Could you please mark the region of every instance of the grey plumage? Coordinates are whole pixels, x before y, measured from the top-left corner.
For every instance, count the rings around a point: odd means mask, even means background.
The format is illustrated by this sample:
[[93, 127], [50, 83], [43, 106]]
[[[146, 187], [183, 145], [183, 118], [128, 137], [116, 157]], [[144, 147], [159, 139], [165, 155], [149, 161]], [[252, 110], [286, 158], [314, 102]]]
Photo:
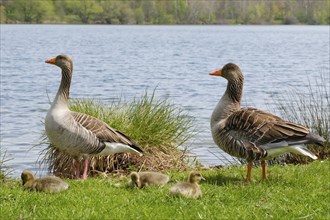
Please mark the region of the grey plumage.
[[47, 114], [45, 121], [45, 127], [46, 133], [51, 143], [60, 150], [66, 152], [75, 158], [76, 164], [76, 176], [79, 177], [79, 160], [85, 159], [84, 166], [83, 179], [86, 179], [87, 173], [88, 160], [89, 156], [97, 156], [108, 155], [118, 153], [130, 152], [142, 155], [143, 151], [134, 141], [124, 134], [112, 128], [104, 122], [94, 117], [81, 113], [71, 111], [68, 106], [68, 102], [73, 66], [71, 58], [65, 55], [60, 55], [55, 58], [47, 60], [46, 63], [54, 64], [62, 69], [62, 77], [60, 86], [55, 98]]

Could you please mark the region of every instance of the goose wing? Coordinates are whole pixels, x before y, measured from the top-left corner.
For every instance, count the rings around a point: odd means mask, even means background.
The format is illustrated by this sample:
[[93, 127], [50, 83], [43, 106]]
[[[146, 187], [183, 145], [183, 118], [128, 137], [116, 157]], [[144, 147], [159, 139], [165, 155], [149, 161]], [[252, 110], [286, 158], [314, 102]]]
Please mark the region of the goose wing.
[[89, 131], [96, 135], [96, 136], [101, 142], [120, 143], [131, 146], [133, 148], [140, 152], [143, 150], [139, 147], [137, 145], [131, 138], [121, 132], [114, 129], [101, 120], [92, 116], [83, 113], [75, 112], [71, 112], [73, 117], [76, 122], [85, 128]]
[[242, 108], [229, 116], [226, 121], [225, 128], [227, 130], [229, 130], [234, 137], [240, 139], [241, 136], [243, 139], [256, 144], [257, 145], [262, 145], [270, 143], [285, 141], [292, 142], [297, 141], [301, 139], [306, 136], [309, 132], [308, 128], [297, 124], [286, 121], [270, 113], [253, 108]]
[[227, 144], [234, 147], [230, 150], [238, 152], [233, 152], [234, 155], [239, 155], [249, 160], [261, 159], [267, 156], [267, 148], [272, 147], [281, 147], [296, 144], [302, 144], [307, 143], [310, 141], [308, 137], [309, 131], [306, 127], [286, 121], [270, 113], [253, 108], [243, 108], [233, 113], [225, 120], [224, 127], [222, 130], [223, 135], [227, 140]]

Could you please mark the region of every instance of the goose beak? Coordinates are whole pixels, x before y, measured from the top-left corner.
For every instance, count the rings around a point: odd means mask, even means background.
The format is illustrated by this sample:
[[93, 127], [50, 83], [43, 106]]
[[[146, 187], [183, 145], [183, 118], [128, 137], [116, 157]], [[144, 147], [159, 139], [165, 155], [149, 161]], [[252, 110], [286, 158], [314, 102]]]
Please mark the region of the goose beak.
[[219, 69], [219, 70], [212, 72], [209, 73], [209, 75], [216, 76], [221, 76], [222, 72], [222, 69]]
[[54, 64], [55, 64], [55, 62], [56, 58], [51, 58], [53, 59], [49, 59], [45, 61], [45, 63]]
[[203, 181], [207, 180], [202, 176], [201, 175], [201, 180], [205, 180]]

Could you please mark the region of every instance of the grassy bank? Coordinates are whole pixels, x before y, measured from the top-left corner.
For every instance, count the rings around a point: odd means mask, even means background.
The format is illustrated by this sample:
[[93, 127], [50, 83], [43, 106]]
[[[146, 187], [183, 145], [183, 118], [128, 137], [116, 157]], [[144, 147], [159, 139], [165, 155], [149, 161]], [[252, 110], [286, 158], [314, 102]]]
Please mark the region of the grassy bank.
[[[168, 190], [172, 183], [162, 188], [152, 187], [141, 190], [134, 188], [128, 188], [126, 184], [127, 180], [113, 177], [103, 178], [91, 178], [84, 182], [77, 180], [67, 180], [70, 186], [68, 190], [59, 194], [34, 193], [23, 191], [20, 180], [13, 180], [8, 182], [0, 188], [1, 215], [3, 219], [266, 219], [270, 218], [279, 219], [330, 219], [330, 213], [329, 205], [330, 199], [330, 176], [329, 171], [330, 161], [317, 161], [307, 165], [274, 166], [269, 168], [269, 179], [261, 182], [261, 168], [254, 168], [254, 182], [249, 185], [241, 185], [236, 182], [242, 179], [245, 174], [245, 167], [229, 167], [217, 170], [205, 170], [201, 172], [207, 180], [201, 183], [203, 194], [202, 198], [195, 200], [184, 198], [173, 198], [168, 195]], [[181, 173], [175, 172], [169, 173], [174, 183], [186, 178], [188, 171]]]
[[[91, 157], [89, 170], [92, 170], [92, 175], [101, 172], [126, 172], [130, 170], [152, 170], [185, 169], [186, 165], [186, 152], [178, 149], [182, 145], [195, 134], [193, 124], [194, 119], [183, 112], [182, 108], [171, 103], [166, 99], [160, 99], [155, 97], [155, 91], [150, 95], [146, 93], [142, 96], [129, 101], [124, 101], [120, 99], [113, 99], [108, 105], [102, 102], [89, 99], [74, 99], [70, 100], [70, 109], [90, 115], [100, 119], [113, 128], [131, 137], [144, 151], [144, 157], [130, 154], [122, 154], [100, 157], [99, 156]], [[41, 161], [50, 172], [58, 176], [71, 177], [73, 172], [72, 169], [73, 158], [64, 152], [61, 152], [48, 143], [46, 135], [44, 139], [48, 147], [41, 152]]]

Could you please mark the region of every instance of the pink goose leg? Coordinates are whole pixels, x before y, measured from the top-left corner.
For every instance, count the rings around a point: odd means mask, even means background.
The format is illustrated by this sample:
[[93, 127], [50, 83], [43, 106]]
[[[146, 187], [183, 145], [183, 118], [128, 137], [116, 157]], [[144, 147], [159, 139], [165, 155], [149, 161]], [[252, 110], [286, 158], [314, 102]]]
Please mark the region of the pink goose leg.
[[82, 179], [85, 180], [87, 179], [88, 167], [89, 162], [88, 159], [85, 159], [84, 162], [84, 167]]
[[80, 162], [78, 160], [74, 160], [74, 172], [77, 179], [81, 178], [80, 177]]

